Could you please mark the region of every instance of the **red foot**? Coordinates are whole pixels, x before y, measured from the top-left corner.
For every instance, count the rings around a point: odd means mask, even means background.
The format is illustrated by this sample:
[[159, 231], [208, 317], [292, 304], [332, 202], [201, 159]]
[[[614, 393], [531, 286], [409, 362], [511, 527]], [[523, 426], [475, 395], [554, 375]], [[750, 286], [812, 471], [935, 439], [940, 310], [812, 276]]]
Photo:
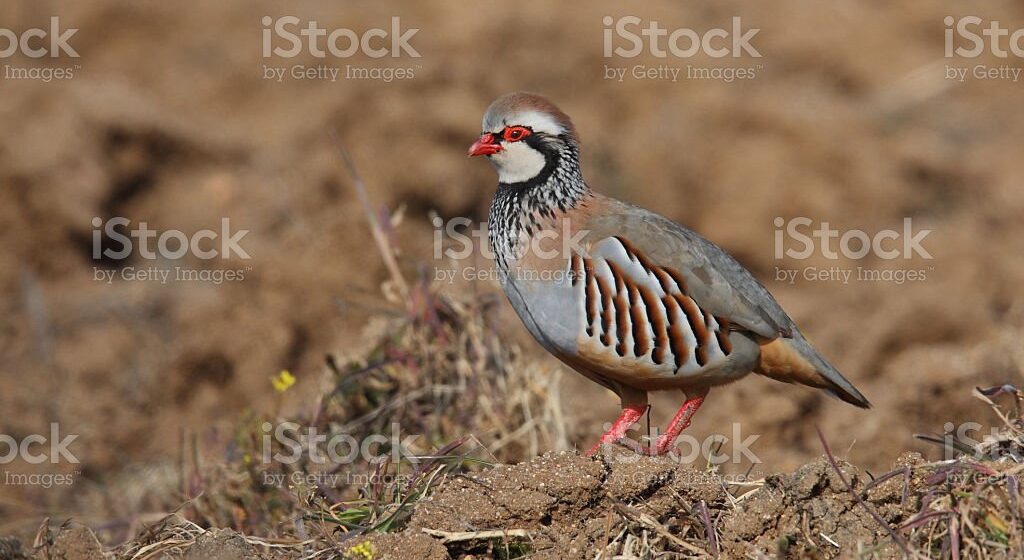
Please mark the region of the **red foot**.
[[646, 411], [648, 407], [647, 405], [629, 405], [624, 407], [620, 416], [611, 427], [587, 453], [587, 456], [593, 456], [600, 449], [601, 445], [608, 443], [615, 443], [624, 438], [626, 431], [641, 418]]
[[702, 404], [707, 393], [702, 394], [687, 400], [679, 410], [666, 430], [657, 440], [654, 451], [656, 455], [664, 455], [671, 449], [675, 441], [684, 429], [688, 427], [694, 415]]

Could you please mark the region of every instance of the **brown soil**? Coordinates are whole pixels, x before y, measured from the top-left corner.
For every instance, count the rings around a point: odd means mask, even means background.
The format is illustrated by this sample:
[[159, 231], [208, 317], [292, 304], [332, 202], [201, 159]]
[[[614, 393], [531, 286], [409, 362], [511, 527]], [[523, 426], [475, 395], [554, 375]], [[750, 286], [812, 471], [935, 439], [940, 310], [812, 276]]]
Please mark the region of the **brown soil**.
[[[860, 547], [872, 548], [884, 558], [899, 553], [885, 531], [856, 502], [824, 457], [788, 475], [772, 475], [739, 505], [732, 504], [729, 484], [718, 476], [678, 465], [668, 460], [612, 453], [599, 462], [572, 453], [550, 454], [516, 466], [501, 466], [478, 477], [453, 481], [419, 507], [406, 533], [432, 529], [450, 532], [526, 529], [533, 558], [589, 557], [615, 539], [622, 539], [623, 515], [636, 521], [652, 541], [665, 539], [663, 531], [684, 542], [699, 542], [703, 551], [708, 544], [701, 512], [705, 510], [717, 533], [719, 551], [729, 558], [745, 557], [755, 551], [789, 554], [809, 547], [817, 557], [836, 557], [841, 550], [852, 551]], [[873, 489], [867, 500], [891, 523], [898, 523], [917, 511], [912, 500], [901, 505], [902, 479]], [[492, 551], [495, 543], [486, 541], [448, 547], [452, 556]], [[855, 488], [863, 486], [863, 474], [848, 464], [842, 463], [843, 472]], [[380, 536], [376, 539], [386, 543], [392, 536]], [[694, 552], [679, 546], [678, 553]]]

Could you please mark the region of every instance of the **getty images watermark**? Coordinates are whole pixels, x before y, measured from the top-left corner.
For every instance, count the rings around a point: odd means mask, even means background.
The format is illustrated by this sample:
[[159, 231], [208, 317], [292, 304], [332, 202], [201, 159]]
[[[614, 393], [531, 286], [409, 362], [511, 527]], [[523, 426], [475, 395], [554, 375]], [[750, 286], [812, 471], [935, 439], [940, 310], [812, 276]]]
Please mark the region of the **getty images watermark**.
[[[1007, 27], [997, 20], [989, 20], [972, 15], [962, 17], [946, 16], [943, 21], [945, 26], [944, 35], [945, 79], [963, 83], [969, 80], [1004, 80], [1017, 83], [1024, 79], [1024, 70], [1020, 63], [1024, 56], [1024, 28], [1013, 28]], [[974, 61], [981, 57], [989, 57], [1000, 59], [1001, 63], [993, 64], [978, 62], [971, 64], [957, 64], [952, 61]]]
[[[78, 29], [65, 27], [58, 16], [52, 16], [46, 29], [39, 27], [23, 29], [15, 29], [0, 27], [0, 58], [3, 62], [2, 75], [3, 80], [28, 80], [46, 82], [67, 80], [72, 79], [81, 68], [79, 63], [59, 67], [49, 65], [79, 59], [79, 54], [74, 48], [72, 40]], [[35, 61], [30, 64], [13, 64], [8, 62], [19, 56]], [[42, 63], [49, 64], [42, 67]]]
[[[420, 59], [422, 54], [415, 48], [414, 38], [421, 29], [404, 26], [399, 16], [391, 17], [389, 24], [383, 27], [373, 27], [357, 30], [345, 27], [331, 28], [323, 27], [316, 19], [304, 20], [293, 15], [276, 17], [262, 16], [262, 79], [277, 82], [287, 80], [323, 80], [333, 82], [340, 80], [370, 80], [388, 83], [413, 79], [422, 68], [420, 64], [391, 66], [373, 63], [385, 59]], [[273, 60], [288, 60], [296, 58], [314, 58], [316, 63], [296, 62], [285, 64], [272, 64]], [[346, 61], [357, 56], [370, 62], [338, 65], [338, 61]]]
[[603, 55], [606, 60], [633, 59], [645, 55], [668, 62], [653, 64], [632, 64], [622, 65], [607, 63], [603, 64], [603, 79], [622, 82], [628, 79], [678, 82], [680, 80], [713, 80], [727, 83], [754, 79], [764, 68], [763, 64], [757, 63], [744, 66], [680, 64], [688, 59], [700, 55], [713, 59], [727, 59], [742, 60], [763, 58], [754, 41], [759, 30], [745, 25], [741, 17], [732, 17], [731, 26], [698, 30], [686, 27], [665, 27], [659, 22], [630, 15], [616, 18], [608, 15], [603, 18]]
[[12, 472], [6, 468], [16, 461], [30, 465], [38, 465], [67, 463], [76, 464], [80, 462], [71, 449], [71, 444], [78, 438], [78, 434], [61, 435], [59, 423], [50, 423], [50, 434], [31, 434], [19, 439], [7, 434], [0, 434], [0, 469], [3, 469], [3, 476], [0, 480], [0, 484], [18, 486], [39, 486], [47, 489], [56, 486], [70, 486], [80, 471], [56, 473], [36, 472]]
[[[818, 223], [806, 216], [787, 219], [775, 217], [774, 256], [776, 260], [788, 259], [803, 260], [817, 256], [836, 261], [857, 261], [870, 257], [885, 261], [902, 260], [916, 262], [933, 260], [924, 242], [932, 230], [915, 228], [911, 218], [904, 218], [901, 229], [885, 229], [870, 233], [859, 229], [839, 230], [826, 221]], [[903, 268], [875, 267], [859, 265], [854, 267], [834, 265], [826, 267], [812, 266], [797, 268], [775, 267], [774, 280], [794, 284], [797, 280], [812, 281], [832, 281], [847, 284], [853, 281], [886, 282], [897, 284], [924, 281], [935, 267]]]
[[95, 216], [92, 220], [92, 258], [96, 261], [111, 261], [122, 263], [133, 257], [153, 262], [148, 266], [123, 266], [112, 268], [105, 266], [94, 266], [94, 280], [112, 284], [115, 280], [156, 282], [162, 284], [173, 282], [203, 282], [219, 284], [244, 280], [246, 274], [252, 270], [251, 266], [236, 269], [200, 268], [167, 264], [188, 257], [203, 260], [252, 259], [241, 243], [250, 230], [232, 228], [230, 218], [222, 218], [219, 229], [201, 229], [191, 234], [175, 229], [161, 230], [151, 229], [146, 221], [135, 223], [130, 218], [116, 217], [106, 220]]

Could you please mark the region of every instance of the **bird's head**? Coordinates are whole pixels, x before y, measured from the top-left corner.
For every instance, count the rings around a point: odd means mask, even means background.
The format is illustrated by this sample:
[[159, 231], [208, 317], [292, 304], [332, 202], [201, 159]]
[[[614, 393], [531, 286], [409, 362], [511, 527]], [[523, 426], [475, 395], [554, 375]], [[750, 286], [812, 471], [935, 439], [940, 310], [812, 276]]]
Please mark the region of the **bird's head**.
[[[544, 97], [532, 93], [517, 92], [504, 95], [490, 105], [483, 118], [482, 135], [469, 147], [468, 156], [486, 156], [496, 168], [501, 184], [527, 183], [549, 174], [559, 165], [576, 165], [577, 141], [575, 129], [569, 117]], [[573, 161], [565, 161], [568, 155]]]

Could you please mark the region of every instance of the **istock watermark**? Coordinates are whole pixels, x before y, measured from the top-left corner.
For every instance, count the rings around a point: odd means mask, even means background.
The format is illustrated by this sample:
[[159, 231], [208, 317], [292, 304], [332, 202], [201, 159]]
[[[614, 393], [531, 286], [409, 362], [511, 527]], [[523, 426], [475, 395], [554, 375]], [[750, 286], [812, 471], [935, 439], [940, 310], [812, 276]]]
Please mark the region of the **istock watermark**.
[[79, 460], [72, 452], [71, 445], [79, 437], [77, 434], [61, 435], [59, 423], [50, 423], [50, 434], [30, 434], [19, 439], [7, 434], [0, 434], [0, 465], [3, 469], [3, 476], [0, 480], [4, 485], [25, 486], [38, 486], [46, 488], [71, 485], [79, 471], [67, 473], [21, 472], [13, 472], [6, 467], [18, 461], [29, 465], [58, 464], [63, 463], [78, 464]]
[[[815, 225], [815, 221], [807, 217], [783, 218], [777, 216], [774, 220], [774, 256], [776, 260], [790, 259], [801, 260], [817, 257], [845, 262], [862, 260], [869, 257], [886, 261], [901, 260], [918, 262], [934, 259], [923, 243], [932, 230], [915, 228], [911, 218], [904, 218], [901, 229], [885, 229], [870, 233], [860, 229], [838, 230], [825, 220]], [[847, 284], [853, 281], [890, 282], [897, 284], [926, 280], [929, 272], [935, 270], [933, 266], [917, 268], [889, 268], [858, 266], [853, 267], [836, 265], [827, 267], [811, 266], [800, 268], [775, 267], [775, 280], [793, 284], [799, 279], [806, 281], [835, 281]]]
[[[448, 259], [461, 260], [470, 258], [478, 248], [483, 257], [489, 260], [495, 259], [488, 240], [487, 224], [460, 217], [444, 220], [436, 216], [430, 221], [434, 227], [433, 242], [434, 248], [433, 255], [434, 259]], [[576, 253], [585, 253], [584, 239], [589, 235], [589, 230], [574, 228], [570, 219], [562, 219], [553, 227], [548, 228], [531, 235], [524, 231], [513, 245], [513, 252], [517, 259], [529, 254], [542, 259], [550, 259], [560, 257], [567, 258]]]
[[141, 221], [134, 225], [131, 219], [124, 217], [116, 217], [105, 220], [96, 216], [92, 220], [92, 256], [95, 261], [122, 262], [134, 257], [155, 262], [154, 266], [141, 267], [127, 266], [116, 268], [94, 266], [94, 279], [111, 285], [115, 280], [128, 281], [154, 281], [163, 284], [174, 281], [208, 282], [216, 284], [243, 280], [252, 267], [240, 269], [219, 269], [166, 266], [165, 263], [189, 257], [205, 261], [233, 259], [250, 260], [251, 256], [241, 244], [249, 229], [232, 229], [230, 218], [222, 218], [219, 229], [201, 229], [190, 234], [176, 229], [158, 230], [150, 228], [147, 222]]
[[1015, 463], [1021, 462], [1020, 447], [1008, 439], [1005, 429], [990, 426], [986, 435], [983, 424], [975, 422], [966, 422], [958, 424], [951, 422], [946, 422], [943, 426], [943, 434], [942, 438], [944, 459], [948, 460], [955, 459], [965, 454], [969, 455], [978, 460], [997, 461], [1007, 458]]
[[315, 426], [305, 426], [292, 422], [285, 422], [275, 425], [265, 421], [261, 426], [262, 434], [259, 458], [264, 463], [296, 464], [301, 462], [318, 465], [332, 464], [336, 465], [351, 464], [361, 460], [369, 464], [378, 464], [390, 460], [394, 465], [403, 460], [415, 464], [419, 460], [410, 448], [420, 437], [419, 435], [402, 435], [400, 425], [392, 422], [390, 434], [372, 434], [359, 438], [344, 432], [322, 432]]
[[423, 65], [390, 66], [369, 64], [353, 64], [335, 65], [330, 61], [348, 59], [358, 56], [374, 60], [386, 59], [420, 59], [421, 55], [414, 45], [414, 38], [421, 29], [404, 26], [400, 17], [393, 15], [388, 26], [356, 30], [344, 27], [325, 28], [316, 20], [304, 20], [292, 15], [276, 17], [267, 15], [262, 17], [262, 56], [264, 60], [310, 57], [318, 60], [316, 64], [298, 63], [279, 65], [265, 63], [261, 66], [263, 79], [278, 82], [286, 80], [323, 80], [334, 82], [340, 80], [373, 80], [387, 83], [398, 80], [414, 79]]
[[[464, 217], [458, 217], [446, 220], [436, 216], [430, 220], [434, 227], [433, 240], [433, 260], [449, 263], [451, 267], [435, 266], [434, 280], [449, 283], [457, 281], [503, 281], [504, 272], [494, 266], [495, 256], [489, 242], [487, 225]], [[587, 246], [584, 240], [589, 235], [589, 230], [574, 228], [570, 219], [560, 219], [553, 226], [531, 235], [523, 231], [510, 247], [512, 258], [516, 261], [528, 256], [544, 261], [570, 258], [574, 254], [588, 255]], [[515, 269], [512, 273], [517, 275], [516, 279], [562, 283], [571, 282], [572, 276], [568, 269], [546, 269], [542, 267], [535, 269]], [[474, 260], [477, 256], [482, 257], [483, 263]]]
[[78, 437], [77, 433], [61, 437], [59, 423], [51, 423], [49, 436], [38, 434], [28, 435], [19, 441], [10, 435], [0, 433], [0, 465], [8, 464], [19, 459], [30, 464], [39, 464], [47, 462], [54, 464], [64, 461], [72, 463], [79, 463], [78, 459], [70, 450], [70, 446]]
[[[53, 60], [79, 59], [79, 54], [72, 45], [71, 40], [79, 28], [67, 28], [63, 26], [58, 16], [52, 16], [46, 29], [38, 27], [19, 30], [7, 28], [0, 28], [0, 59], [9, 59], [18, 55], [41, 62], [46, 59]], [[8, 64], [5, 60], [2, 75], [5, 80], [29, 80], [45, 82], [71, 79], [82, 66], [78, 64], [60, 67], [33, 65], [20, 65]]]
[[[970, 79], [979, 80], [1005, 80], [1018, 84], [1024, 77], [1024, 70], [1019, 63], [1024, 57], [1024, 28], [1013, 28], [1007, 27], [997, 20], [989, 20], [973, 15], [955, 17], [950, 15], [944, 18], [944, 56], [947, 60], [954, 59], [976, 59], [980, 57], [992, 57], [1001, 59], [1006, 63], [992, 64], [983, 63], [969, 64], [957, 64], [945, 63], [945, 79], [963, 83]], [[1009, 63], [1012, 58], [1017, 63]]]
[[[755, 442], [760, 438], [759, 434], [743, 436], [741, 423], [733, 422], [730, 437], [723, 434], [713, 434], [701, 439], [685, 432], [678, 436], [668, 454], [668, 458], [680, 464], [693, 464], [698, 462], [703, 465], [742, 464], [759, 464], [763, 461], [751, 450]], [[615, 454], [613, 460], [621, 462], [630, 462], [638, 460], [638, 456], [649, 453], [650, 444], [658, 439], [659, 431], [656, 427], [651, 434], [637, 437], [640, 441], [629, 439], [622, 440], [624, 445], [635, 450], [637, 454]], [[604, 427], [606, 431], [611, 428], [611, 423], [606, 423]], [[637, 431], [635, 426], [629, 433]]]
[[[637, 16], [629, 15], [620, 17], [604, 16], [603, 21], [603, 56], [607, 59], [631, 59], [645, 55], [658, 59], [686, 60], [699, 55], [714, 59], [761, 59], [763, 54], [755, 47], [754, 40], [760, 29], [745, 26], [741, 17], [732, 17], [730, 28], [718, 27], [698, 30], [686, 27], [666, 27], [656, 20], [645, 20]], [[677, 82], [681, 80], [713, 80], [729, 83], [739, 80], [752, 80], [764, 67], [763, 63], [745, 66], [680, 64], [672, 63], [617, 65], [605, 63], [603, 67], [603, 79], [622, 82], [627, 79]]]

